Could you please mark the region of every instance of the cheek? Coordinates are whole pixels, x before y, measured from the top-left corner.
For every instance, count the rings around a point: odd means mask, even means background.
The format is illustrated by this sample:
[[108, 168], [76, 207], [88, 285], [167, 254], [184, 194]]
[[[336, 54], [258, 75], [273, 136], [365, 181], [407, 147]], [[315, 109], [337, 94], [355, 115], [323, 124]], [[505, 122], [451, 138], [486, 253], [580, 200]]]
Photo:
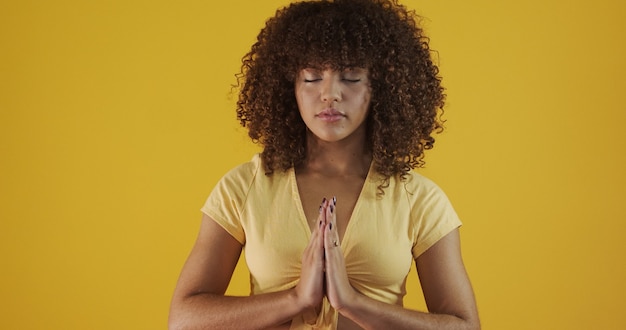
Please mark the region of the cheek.
[[306, 98], [301, 88], [297, 88], [295, 92], [295, 96], [298, 107], [302, 107], [302, 106], [304, 103]]
[[369, 104], [371, 99], [371, 92], [368, 90], [367, 90], [362, 93], [361, 98], [362, 105], [366, 108], [369, 108]]
[[300, 87], [296, 87], [295, 93], [296, 95], [296, 99], [300, 102], [305, 102], [309, 99], [310, 99], [313, 92], [308, 88], [302, 86]]
[[311, 111], [308, 110], [314, 107], [314, 97], [310, 91], [306, 91], [300, 90], [296, 92], [296, 101], [298, 109], [298, 110], [303, 118], [308, 116], [305, 114]]

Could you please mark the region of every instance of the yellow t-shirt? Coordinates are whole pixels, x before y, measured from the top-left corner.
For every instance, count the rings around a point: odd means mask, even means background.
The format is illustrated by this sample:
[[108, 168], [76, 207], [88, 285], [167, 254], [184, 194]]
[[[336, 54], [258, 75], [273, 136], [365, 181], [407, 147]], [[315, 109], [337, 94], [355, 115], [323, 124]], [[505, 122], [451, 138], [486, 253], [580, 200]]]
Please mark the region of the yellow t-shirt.
[[[402, 305], [405, 292], [405, 281], [414, 259], [451, 231], [460, 226], [461, 222], [446, 196], [438, 186], [428, 179], [412, 171], [405, 182], [392, 177], [382, 196], [376, 192], [381, 178], [371, 167], [346, 229], [341, 245], [345, 260], [347, 273], [353, 287], [361, 293], [374, 299], [391, 304]], [[283, 172], [276, 172], [270, 176], [265, 175], [259, 155], [255, 155], [252, 160], [233, 169], [220, 180], [203, 206], [202, 211], [212, 218], [243, 245], [251, 280], [251, 295], [285, 290], [296, 286], [301, 272], [301, 256], [311, 237], [311, 232], [303, 210], [293, 169]], [[325, 298], [321, 314], [305, 313], [292, 320], [292, 329], [336, 328], [337, 314]]]

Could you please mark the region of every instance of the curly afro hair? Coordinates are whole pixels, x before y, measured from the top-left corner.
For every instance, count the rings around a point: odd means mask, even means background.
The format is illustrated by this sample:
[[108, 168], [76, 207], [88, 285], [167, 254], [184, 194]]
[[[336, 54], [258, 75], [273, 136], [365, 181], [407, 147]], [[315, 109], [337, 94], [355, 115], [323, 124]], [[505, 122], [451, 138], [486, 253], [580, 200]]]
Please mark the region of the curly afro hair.
[[306, 127], [298, 111], [294, 88], [297, 73], [308, 67], [328, 67], [340, 70], [346, 68], [361, 67], [369, 70], [372, 94], [367, 122], [367, 146], [372, 153], [374, 169], [384, 176], [386, 183], [391, 176], [405, 177], [414, 168], [423, 166], [424, 150], [432, 148], [435, 140], [431, 134], [443, 131], [441, 116], [445, 97], [437, 66], [432, 62], [428, 39], [416, 22], [416, 14], [394, 0], [336, 0], [298, 2], [278, 10], [275, 16], [269, 19], [249, 52], [243, 57], [241, 73], [237, 75], [240, 90], [237, 106], [237, 116], [242, 126], [246, 127], [253, 141], [263, 146], [261, 157], [268, 176], [276, 170], [283, 171], [302, 163], [306, 154]]

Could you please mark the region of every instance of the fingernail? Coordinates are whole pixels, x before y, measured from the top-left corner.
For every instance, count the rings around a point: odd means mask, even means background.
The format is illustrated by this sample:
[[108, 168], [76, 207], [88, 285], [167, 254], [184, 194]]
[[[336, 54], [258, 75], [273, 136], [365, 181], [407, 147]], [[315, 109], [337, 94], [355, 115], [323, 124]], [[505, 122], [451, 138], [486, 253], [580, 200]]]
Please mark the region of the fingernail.
[[330, 210], [332, 214], [334, 211], [334, 205], [330, 205]]
[[333, 196], [333, 205], [336, 205], [337, 199], [336, 201], [336, 196]]
[[323, 204], [326, 202], [326, 198], [324, 197], [322, 201], [322, 205]]
[[323, 212], [322, 211], [322, 205], [320, 205], [319, 209], [319, 213]]
[[319, 224], [320, 228], [322, 224], [322, 221], [320, 221]]
[[329, 230], [332, 230], [332, 222], [330, 222], [329, 225]]

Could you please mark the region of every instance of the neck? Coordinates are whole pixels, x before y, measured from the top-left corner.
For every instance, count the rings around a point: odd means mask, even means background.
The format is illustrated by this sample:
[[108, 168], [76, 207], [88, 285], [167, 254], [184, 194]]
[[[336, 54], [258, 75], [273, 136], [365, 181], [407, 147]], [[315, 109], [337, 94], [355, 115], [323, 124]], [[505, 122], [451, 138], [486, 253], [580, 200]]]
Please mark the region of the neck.
[[340, 141], [332, 142], [323, 141], [316, 138], [311, 132], [307, 132], [307, 155], [305, 160], [301, 167], [301, 171], [312, 171], [322, 173], [331, 176], [338, 176], [357, 175], [365, 177], [368, 173], [372, 158], [371, 153], [366, 148], [364, 135], [359, 137], [353, 136]]

